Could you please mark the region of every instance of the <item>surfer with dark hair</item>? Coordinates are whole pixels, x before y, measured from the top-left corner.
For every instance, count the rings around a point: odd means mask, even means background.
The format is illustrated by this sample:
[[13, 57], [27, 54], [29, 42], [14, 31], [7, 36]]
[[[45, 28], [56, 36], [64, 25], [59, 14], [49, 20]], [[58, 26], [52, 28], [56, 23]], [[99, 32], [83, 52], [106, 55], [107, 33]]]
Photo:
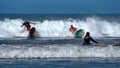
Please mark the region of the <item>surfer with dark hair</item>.
[[35, 38], [35, 34], [36, 30], [35, 27], [32, 27], [30, 31], [29, 32], [29, 37], [30, 39], [34, 39]]
[[97, 44], [99, 43], [96, 41], [91, 37], [89, 32], [86, 32], [86, 34], [84, 38], [84, 42], [83, 45], [90, 45], [90, 41], [92, 41]]

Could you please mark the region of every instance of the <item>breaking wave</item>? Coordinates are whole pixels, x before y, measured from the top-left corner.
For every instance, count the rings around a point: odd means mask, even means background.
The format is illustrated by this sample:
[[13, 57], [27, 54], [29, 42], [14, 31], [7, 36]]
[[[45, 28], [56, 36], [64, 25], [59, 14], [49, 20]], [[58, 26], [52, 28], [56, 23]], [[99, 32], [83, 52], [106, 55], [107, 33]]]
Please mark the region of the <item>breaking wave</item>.
[[120, 47], [113, 46], [107, 45], [109, 46], [81, 46], [73, 45], [75, 46], [71, 45], [65, 44], [65, 46], [54, 45], [38, 46], [36, 44], [33, 48], [33, 46], [25, 46], [19, 45], [21, 46], [17, 45], [18, 46], [14, 45], [16, 46], [11, 45], [13, 46], [4, 45], [0, 46], [0, 58], [5, 58], [3, 59], [9, 58], [13, 59], [16, 58], [20, 59], [21, 58], [34, 58], [38, 59], [47, 58], [45, 59], [54, 58], [52, 59], [57, 58], [73, 58], [88, 57], [105, 57], [103, 58], [109, 57], [113, 58], [116, 57], [120, 57], [120, 49], [119, 49]]
[[[112, 22], [104, 20], [99, 19], [101, 18], [90, 17], [88, 18], [85, 19], [87, 20], [76, 20], [72, 19], [62, 20], [45, 20], [41, 22], [39, 21], [30, 21], [33, 22], [37, 23], [34, 25], [35, 24], [31, 24], [31, 26], [36, 28], [37, 31], [36, 36], [39, 37], [74, 37], [74, 36], [70, 31], [69, 33], [69, 28], [71, 24], [78, 28], [79, 29], [84, 29], [85, 32], [89, 31], [90, 33], [91, 31], [91, 35], [95, 37], [100, 37], [109, 36], [116, 37], [120, 37], [120, 31], [119, 33], [120, 23], [118, 22]], [[3, 19], [5, 20], [1, 20], [0, 23], [0, 37], [26, 37], [28, 36], [28, 32], [27, 32], [25, 27], [22, 28], [20, 27], [23, 22], [23, 20], [21, 19]]]

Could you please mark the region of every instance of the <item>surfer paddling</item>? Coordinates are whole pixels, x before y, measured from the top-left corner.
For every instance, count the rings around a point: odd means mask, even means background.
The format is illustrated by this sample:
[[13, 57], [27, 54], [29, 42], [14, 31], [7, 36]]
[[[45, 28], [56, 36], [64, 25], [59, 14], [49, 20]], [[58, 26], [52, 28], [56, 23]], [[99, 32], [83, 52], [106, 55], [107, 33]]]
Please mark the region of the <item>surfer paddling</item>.
[[86, 34], [84, 38], [84, 42], [83, 45], [90, 45], [90, 41], [92, 41], [97, 44], [99, 43], [96, 41], [91, 37], [89, 32], [86, 32]]

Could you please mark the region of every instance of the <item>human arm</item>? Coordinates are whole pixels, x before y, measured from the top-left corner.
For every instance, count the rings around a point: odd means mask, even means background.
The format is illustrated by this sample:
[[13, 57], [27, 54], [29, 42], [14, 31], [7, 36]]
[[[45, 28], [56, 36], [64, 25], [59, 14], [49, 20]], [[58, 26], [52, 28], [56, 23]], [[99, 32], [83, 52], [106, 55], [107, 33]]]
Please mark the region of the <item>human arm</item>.
[[30, 22], [30, 24], [35, 24], [37, 23]]
[[91, 37], [90, 36], [90, 40], [97, 44], [100, 44], [96, 41]]

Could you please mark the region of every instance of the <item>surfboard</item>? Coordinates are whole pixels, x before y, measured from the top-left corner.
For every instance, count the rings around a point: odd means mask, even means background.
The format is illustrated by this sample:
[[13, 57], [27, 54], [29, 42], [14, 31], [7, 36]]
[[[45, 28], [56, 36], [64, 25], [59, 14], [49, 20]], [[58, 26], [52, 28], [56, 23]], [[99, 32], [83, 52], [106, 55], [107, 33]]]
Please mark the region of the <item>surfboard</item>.
[[75, 34], [75, 38], [82, 38], [83, 37], [85, 32], [84, 31], [83, 29], [80, 29], [76, 31]]
[[35, 34], [36, 30], [35, 27], [32, 27], [29, 32], [29, 38], [31, 39], [35, 38]]

